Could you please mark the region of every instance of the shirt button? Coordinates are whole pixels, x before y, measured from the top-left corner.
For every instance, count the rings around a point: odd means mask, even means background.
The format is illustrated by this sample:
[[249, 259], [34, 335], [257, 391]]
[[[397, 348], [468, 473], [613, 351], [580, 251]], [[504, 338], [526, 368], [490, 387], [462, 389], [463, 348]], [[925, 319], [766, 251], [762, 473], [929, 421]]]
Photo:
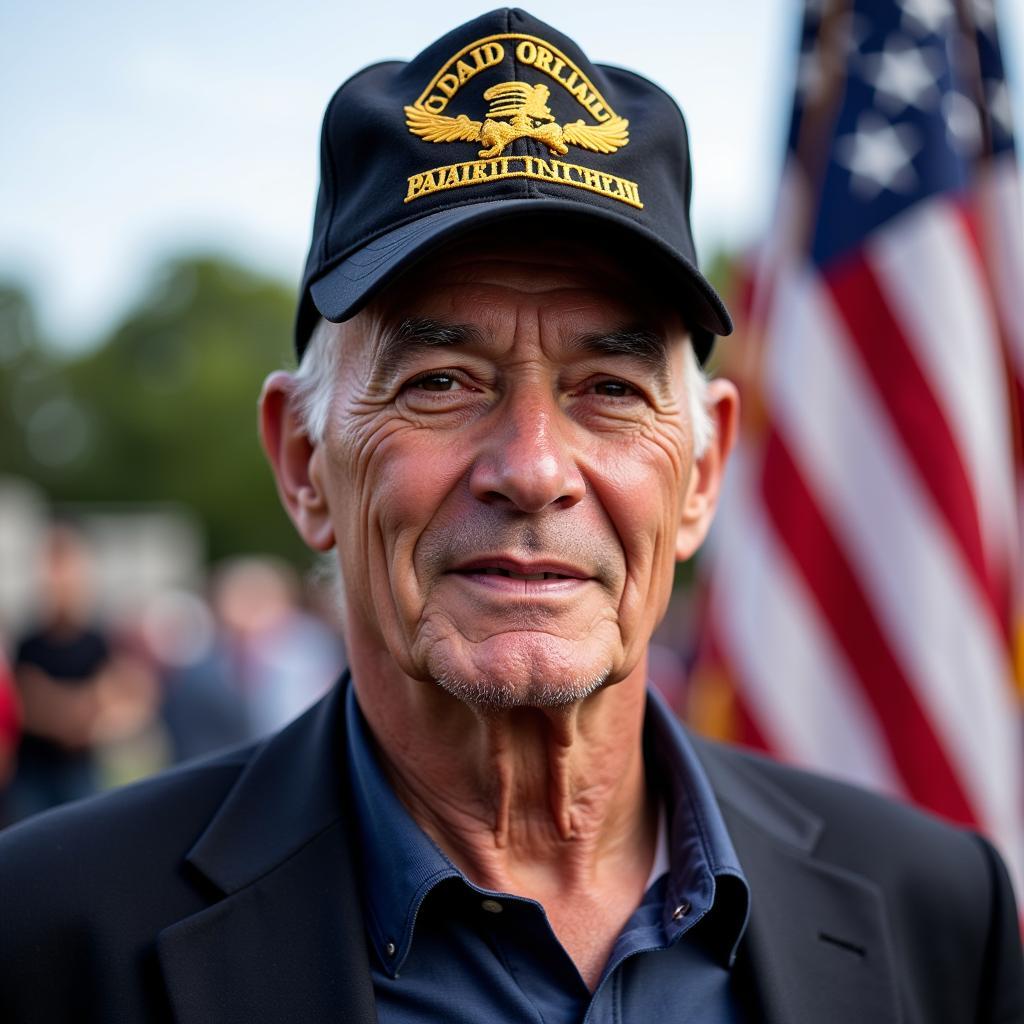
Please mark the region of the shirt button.
[[388, 941], [386, 945], [386, 952], [389, 957], [393, 957], [396, 952], [396, 945], [392, 942]]
[[685, 901], [677, 906], [672, 913], [672, 919], [677, 922], [679, 921], [690, 912], [691, 906], [689, 902]]
[[490, 899], [486, 899], [481, 902], [481, 908], [485, 911], [492, 914], [500, 914], [503, 910], [503, 906], [497, 901]]

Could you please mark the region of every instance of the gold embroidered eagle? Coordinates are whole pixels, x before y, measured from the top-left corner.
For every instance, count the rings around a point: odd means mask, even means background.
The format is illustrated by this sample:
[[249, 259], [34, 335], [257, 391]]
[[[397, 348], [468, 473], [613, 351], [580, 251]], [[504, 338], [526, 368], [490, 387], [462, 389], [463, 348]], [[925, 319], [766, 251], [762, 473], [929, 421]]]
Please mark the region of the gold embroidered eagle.
[[599, 153], [612, 153], [628, 143], [628, 120], [615, 116], [603, 124], [591, 125], [579, 120], [562, 126], [558, 125], [547, 103], [551, 91], [546, 85], [508, 82], [489, 87], [482, 96], [492, 103], [483, 122], [475, 121], [463, 114], [453, 117], [433, 113], [414, 106], [406, 106], [404, 110], [409, 131], [426, 141], [435, 143], [465, 141], [482, 143], [483, 147], [478, 153], [481, 158], [497, 157], [512, 141], [522, 137], [532, 138], [546, 145], [553, 155], [566, 155], [570, 144]]

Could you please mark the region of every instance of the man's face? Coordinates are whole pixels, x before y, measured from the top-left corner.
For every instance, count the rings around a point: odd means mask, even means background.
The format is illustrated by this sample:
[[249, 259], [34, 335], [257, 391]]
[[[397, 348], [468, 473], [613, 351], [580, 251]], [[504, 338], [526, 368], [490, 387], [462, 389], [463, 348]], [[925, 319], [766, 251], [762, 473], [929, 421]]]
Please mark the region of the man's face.
[[578, 698], [602, 682], [616, 682], [643, 668], [645, 646], [667, 603], [677, 554], [690, 554], [679, 534], [693, 471], [693, 449], [684, 380], [685, 333], [681, 321], [635, 287], [619, 267], [577, 244], [482, 248], [479, 244], [438, 255], [354, 319], [334, 329], [342, 360], [326, 434], [311, 456], [310, 477], [323, 497], [343, 572], [349, 650], [418, 679], [435, 681], [465, 700], [494, 704], [557, 704]]

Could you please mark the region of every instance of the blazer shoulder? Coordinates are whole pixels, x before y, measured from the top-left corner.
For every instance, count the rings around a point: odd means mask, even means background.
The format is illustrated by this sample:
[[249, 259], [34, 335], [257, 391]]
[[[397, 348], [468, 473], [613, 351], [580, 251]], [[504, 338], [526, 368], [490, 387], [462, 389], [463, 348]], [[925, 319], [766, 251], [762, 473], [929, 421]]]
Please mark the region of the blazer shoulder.
[[132, 785], [40, 814], [0, 833], [0, 1019], [34, 1021], [109, 1020], [163, 1020], [165, 1013], [154, 942], [162, 929], [207, 907], [215, 895], [185, 859], [249, 761], [251, 750], [241, 749], [181, 766]]
[[[949, 822], [899, 800], [829, 776], [803, 770], [733, 746], [697, 738], [696, 747], [714, 779], [719, 800], [742, 804], [745, 818], [757, 820], [763, 807], [771, 807], [777, 821], [785, 814], [804, 823], [805, 850], [822, 861], [871, 881], [881, 890], [891, 913], [898, 940], [920, 949], [925, 942], [936, 954], [948, 946], [945, 962], [954, 963], [970, 950], [1001, 949], [1010, 964], [1021, 955], [1013, 890], [1004, 864], [991, 843], [971, 828]], [[1021, 985], [1018, 969], [1014, 986]]]
[[973, 915], [981, 908], [979, 904], [999, 881], [993, 875], [993, 857], [1000, 861], [988, 842], [970, 828], [949, 822], [892, 796], [881, 794], [836, 778], [802, 769], [730, 745], [699, 739], [696, 745], [704, 760], [726, 784], [715, 788], [720, 799], [745, 797], [748, 808], [766, 805], [791, 808], [793, 814], [814, 822], [812, 849], [817, 856], [877, 881], [883, 888], [909, 899], [935, 902], [938, 892], [948, 908]]
[[741, 787], [748, 787], [764, 796], [770, 790], [820, 820], [823, 840], [828, 832], [837, 831], [846, 840], [852, 833], [871, 845], [875, 840], [888, 846], [905, 838], [913, 845], [921, 841], [932, 841], [944, 845], [949, 844], [963, 852], [969, 849], [977, 856], [975, 839], [968, 830], [912, 805], [897, 797], [877, 792], [834, 776], [812, 771], [781, 762], [763, 754], [724, 743], [700, 738], [697, 742], [698, 749], [705, 759], [727, 766], [730, 773]]

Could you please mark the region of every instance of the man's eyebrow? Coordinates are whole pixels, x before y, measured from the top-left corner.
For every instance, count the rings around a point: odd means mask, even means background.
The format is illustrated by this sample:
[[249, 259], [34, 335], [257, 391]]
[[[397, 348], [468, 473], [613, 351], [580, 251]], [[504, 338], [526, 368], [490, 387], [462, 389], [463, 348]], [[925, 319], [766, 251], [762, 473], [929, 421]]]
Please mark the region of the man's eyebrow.
[[656, 331], [645, 327], [633, 327], [585, 335], [576, 342], [578, 347], [595, 354], [625, 357], [640, 361], [656, 371], [661, 378], [668, 377], [668, 359], [666, 339]]
[[472, 324], [447, 321], [428, 317], [409, 317], [383, 330], [375, 355], [373, 377], [379, 381], [384, 381], [393, 376], [420, 346], [477, 346], [483, 343], [484, 335], [480, 328]]

